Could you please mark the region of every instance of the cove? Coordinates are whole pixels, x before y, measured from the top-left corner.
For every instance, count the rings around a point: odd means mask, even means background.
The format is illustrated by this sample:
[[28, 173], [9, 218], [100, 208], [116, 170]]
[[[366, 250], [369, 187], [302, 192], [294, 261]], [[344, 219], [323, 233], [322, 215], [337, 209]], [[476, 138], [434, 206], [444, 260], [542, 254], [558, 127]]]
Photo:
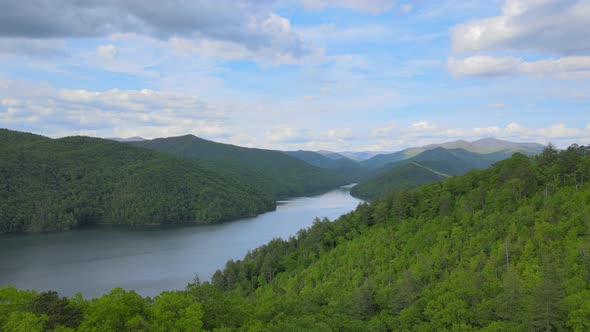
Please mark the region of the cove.
[[0, 287], [9, 284], [21, 289], [33, 289], [39, 291], [56, 290], [63, 296], [72, 296], [79, 291], [85, 297], [97, 297], [117, 287], [134, 290], [144, 296], [153, 296], [163, 291], [182, 289], [198, 275], [201, 281], [208, 281], [216, 270], [223, 268], [229, 259], [242, 259], [247, 252], [276, 238], [287, 238], [295, 235], [299, 229], [310, 227], [316, 217], [333, 219], [354, 209], [362, 201], [350, 196], [350, 185], [316, 196], [296, 198], [279, 202], [276, 210], [253, 217], [215, 225], [164, 227], [157, 226], [141, 227], [93, 227], [53, 233], [0, 235]]

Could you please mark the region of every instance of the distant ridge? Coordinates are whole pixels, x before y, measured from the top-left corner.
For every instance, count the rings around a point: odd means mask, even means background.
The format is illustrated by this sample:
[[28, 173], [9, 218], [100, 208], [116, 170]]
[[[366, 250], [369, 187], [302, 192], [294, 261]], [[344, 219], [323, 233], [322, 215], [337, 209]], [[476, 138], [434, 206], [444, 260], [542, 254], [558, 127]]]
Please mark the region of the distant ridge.
[[135, 137], [123, 138], [116, 137], [106, 138], [106, 139], [119, 142], [136, 142], [145, 141], [146, 139], [142, 137], [137, 136], [133, 136]]
[[537, 143], [527, 143], [513, 142], [492, 138], [484, 138], [470, 142], [463, 140], [459, 140], [436, 144], [432, 144], [420, 147], [409, 148], [401, 151], [385, 154], [379, 154], [361, 162], [362, 165], [369, 168], [377, 168], [382, 167], [389, 163], [408, 159], [418, 155], [422, 152], [438, 148], [453, 149], [462, 149], [469, 152], [483, 154], [499, 152], [504, 152], [508, 154], [512, 154], [518, 152], [528, 155], [534, 155], [539, 153], [543, 150], [544, 146]]
[[[347, 183], [347, 180], [335, 172], [314, 165], [280, 151], [255, 148], [248, 148], [206, 140], [192, 135], [185, 135], [176, 137], [162, 138], [137, 142], [128, 142], [132, 145], [166, 153], [191, 161], [197, 162], [200, 166], [228, 176], [237, 178], [263, 191], [276, 199], [306, 195], [328, 190]], [[334, 162], [336, 161], [317, 154], [318, 156]]]

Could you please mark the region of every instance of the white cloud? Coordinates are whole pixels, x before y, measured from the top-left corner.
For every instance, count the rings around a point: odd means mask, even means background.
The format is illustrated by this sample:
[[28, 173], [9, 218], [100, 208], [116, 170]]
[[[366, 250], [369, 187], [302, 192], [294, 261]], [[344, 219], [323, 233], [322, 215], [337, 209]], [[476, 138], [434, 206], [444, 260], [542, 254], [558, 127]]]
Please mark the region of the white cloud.
[[496, 102], [498, 103], [492, 103], [487, 105], [488, 108], [496, 109], [500, 109], [505, 107], [506, 106], [505, 103], [501, 102]]
[[452, 40], [453, 48], [459, 52], [466, 52], [488, 50], [529, 50], [559, 54], [590, 53], [590, 39], [586, 37], [587, 31], [590, 31], [590, 2], [583, 0], [508, 0], [504, 3], [501, 16], [475, 20], [452, 28]]
[[490, 56], [471, 56], [462, 60], [451, 57], [448, 61], [448, 69], [453, 76], [489, 76], [510, 75], [518, 72], [518, 68], [522, 61], [521, 59], [513, 57], [498, 58]]
[[538, 130], [538, 134], [545, 137], [550, 138], [572, 138], [583, 135], [583, 133], [580, 129], [576, 128], [570, 128], [563, 124], [555, 124], [548, 128], [543, 128]]
[[[33, 41], [72, 38], [104, 37], [119, 33], [140, 35], [166, 41], [173, 38], [179, 38], [192, 40], [199, 39], [221, 41], [239, 45], [255, 53], [262, 49], [272, 49], [276, 52], [298, 59], [309, 54], [308, 48], [291, 26], [289, 20], [274, 13], [276, 3], [272, 1], [248, 0], [219, 0], [213, 1], [197, 0], [193, 1], [169, 0], [164, 4], [157, 1], [148, 3], [131, 1], [106, 0], [93, 2], [91, 6], [77, 1], [61, 1], [57, 4], [37, 0], [35, 1], [14, 1], [3, 4], [3, 9], [0, 13], [0, 37], [7, 37], [9, 46], [0, 42], [0, 52], [7, 48], [14, 49], [13, 44], [22, 40]], [[36, 45], [20, 43], [18, 47], [21, 51]], [[44, 50], [46, 45], [40, 45]]]
[[354, 135], [353, 134], [352, 130], [348, 128], [342, 128], [338, 129], [332, 129], [327, 132], [327, 136], [330, 138], [339, 139], [345, 139], [350, 138]]
[[590, 78], [590, 56], [571, 56], [554, 59], [541, 60], [528, 62], [516, 57], [498, 57], [478, 55], [476, 56], [470, 56], [463, 59], [456, 59], [452, 56], [448, 61], [448, 69], [451, 74], [455, 76], [497, 76], [526, 75], [543, 78], [544, 77], [564, 79], [585, 79]]
[[485, 127], [476, 127], [472, 129], [472, 131], [475, 135], [484, 136], [493, 136], [498, 134], [502, 131], [499, 127], [495, 126], [487, 126]]
[[101, 45], [97, 46], [97, 52], [98, 56], [106, 60], [113, 60], [117, 54], [117, 50], [115, 46], [110, 44], [108, 45]]
[[326, 8], [334, 7], [349, 8], [356, 11], [377, 15], [391, 9], [395, 1], [393, 0], [303, 0], [304, 8], [311, 10], [322, 10]]
[[297, 129], [292, 127], [284, 126], [280, 126], [267, 131], [266, 134], [267, 139], [273, 142], [278, 143], [283, 143], [299, 141], [303, 139], [304, 135]]
[[519, 124], [515, 123], [511, 123], [507, 125], [505, 129], [506, 134], [510, 135], [515, 134], [523, 134], [529, 132], [529, 129], [523, 127]]
[[426, 121], [420, 121], [411, 125], [411, 128], [417, 130], [431, 130], [436, 128], [436, 126]]
[[15, 83], [4, 88], [2, 93], [13, 97], [2, 99], [2, 105], [10, 105], [5, 113], [0, 112], [0, 122], [8, 123], [17, 128], [24, 123], [33, 131], [51, 135], [70, 135], [85, 132], [107, 136], [136, 136], [153, 137], [179, 135], [189, 133], [201, 135], [211, 138], [224, 136], [228, 133], [223, 125], [223, 114], [214, 109], [213, 105], [193, 96], [169, 92], [159, 92], [148, 90], [121, 90], [115, 89], [100, 91], [58, 89], [45, 85], [28, 86]]
[[587, 124], [586, 128], [589, 132], [590, 130], [590, 122], [589, 124]]

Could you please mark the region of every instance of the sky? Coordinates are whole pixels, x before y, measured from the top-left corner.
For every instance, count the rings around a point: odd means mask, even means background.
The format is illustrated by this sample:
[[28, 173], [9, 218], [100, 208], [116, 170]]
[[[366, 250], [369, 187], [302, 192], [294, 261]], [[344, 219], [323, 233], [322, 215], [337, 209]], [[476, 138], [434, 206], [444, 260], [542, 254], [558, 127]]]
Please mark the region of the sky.
[[52, 137], [75, 135], [154, 138], [191, 134], [211, 140], [243, 146], [288, 150], [389, 151], [460, 139], [471, 140], [490, 137], [520, 142], [552, 143], [562, 148], [574, 143], [590, 145], [590, 0], [507, 0], [503, 1], [353, 0], [134, 0], [0, 0], [0, 128], [32, 132]]

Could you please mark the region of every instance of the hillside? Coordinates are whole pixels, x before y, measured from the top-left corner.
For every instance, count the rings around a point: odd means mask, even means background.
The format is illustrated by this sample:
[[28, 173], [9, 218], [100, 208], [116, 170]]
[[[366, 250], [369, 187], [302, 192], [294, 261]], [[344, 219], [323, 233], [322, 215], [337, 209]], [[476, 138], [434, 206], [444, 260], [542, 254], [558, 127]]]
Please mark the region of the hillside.
[[340, 158], [336, 158], [335, 155], [324, 155], [316, 152], [299, 150], [300, 151], [285, 151], [284, 153], [303, 161], [311, 165], [324, 169], [329, 170], [333, 173], [345, 179], [348, 183], [357, 182], [365, 179], [368, 175], [368, 170], [363, 167], [357, 162], [346, 157], [341, 156]]
[[229, 331], [552, 331], [587, 331], [590, 327], [588, 317], [590, 313], [590, 185], [581, 179], [590, 179], [590, 147], [573, 146], [559, 153], [549, 147], [537, 160], [518, 154], [483, 171], [476, 171], [413, 190], [389, 195], [371, 204], [360, 205], [356, 210], [333, 221], [319, 220], [309, 229], [300, 231], [297, 237], [284, 240], [277, 239], [251, 252], [242, 260], [228, 262], [224, 270], [216, 272], [211, 283], [192, 282], [185, 291], [165, 292], [153, 299], [143, 298], [132, 291], [117, 289], [93, 301], [60, 299], [55, 293], [38, 294], [6, 287], [0, 291], [0, 326], [56, 326], [62, 323], [79, 330], [135, 330], [148, 327], [161, 330], [183, 329]]
[[438, 172], [428, 167], [417, 162], [409, 162], [402, 165], [395, 167], [384, 174], [370, 179], [362, 183], [357, 185], [351, 189], [351, 194], [356, 197], [367, 199], [378, 197], [390, 192], [397, 191], [401, 191], [414, 188], [421, 185], [446, 179], [449, 175]]
[[371, 199], [392, 191], [415, 188], [424, 184], [442, 180], [447, 177], [464, 174], [473, 169], [484, 169], [496, 162], [510, 157], [512, 153], [504, 151], [486, 154], [473, 153], [462, 149], [449, 149], [439, 147], [422, 152], [414, 157], [387, 164], [379, 169], [373, 170], [372, 175], [369, 179], [353, 188], [351, 192], [354, 196], [365, 199]]
[[128, 143], [136, 146], [146, 148], [170, 154], [186, 160], [196, 162], [203, 167], [231, 177], [237, 178], [261, 190], [277, 199], [282, 198], [305, 195], [331, 189], [346, 183], [347, 179], [329, 171], [319, 168], [279, 151], [241, 147], [209, 141], [190, 135], [176, 137], [164, 138]]
[[80, 225], [101, 223], [112, 224], [210, 223], [254, 215], [274, 208], [274, 199], [239, 179], [225, 177], [192, 163], [161, 153], [107, 140], [85, 137], [68, 137], [60, 139], [53, 139], [31, 134], [0, 129], [0, 232], [35, 231], [67, 228]]

